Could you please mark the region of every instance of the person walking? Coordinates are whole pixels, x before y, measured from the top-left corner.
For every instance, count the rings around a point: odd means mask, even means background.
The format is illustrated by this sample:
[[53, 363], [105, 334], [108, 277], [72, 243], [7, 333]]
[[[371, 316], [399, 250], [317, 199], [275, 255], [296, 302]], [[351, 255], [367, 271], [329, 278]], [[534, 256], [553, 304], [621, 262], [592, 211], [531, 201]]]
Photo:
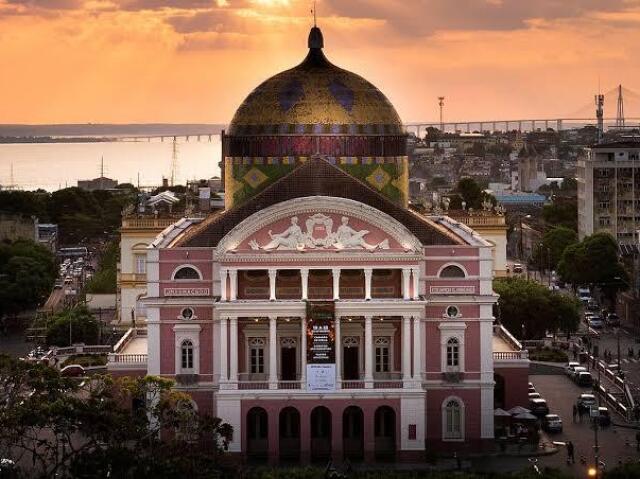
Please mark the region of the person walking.
[[575, 452], [573, 443], [569, 440], [566, 444], [567, 450], [567, 464], [575, 464], [575, 455], [574, 457]]

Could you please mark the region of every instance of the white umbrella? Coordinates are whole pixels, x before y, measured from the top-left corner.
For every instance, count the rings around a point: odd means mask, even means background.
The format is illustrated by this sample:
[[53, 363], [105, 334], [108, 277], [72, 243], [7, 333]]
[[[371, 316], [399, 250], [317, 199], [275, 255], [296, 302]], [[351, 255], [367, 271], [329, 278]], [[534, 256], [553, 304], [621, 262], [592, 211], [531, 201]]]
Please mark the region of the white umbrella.
[[511, 415], [515, 415], [523, 413], [530, 413], [531, 411], [521, 406], [515, 406], [508, 411]]
[[538, 418], [532, 414], [528, 412], [524, 412], [522, 413], [516, 414], [514, 417], [514, 419], [519, 420], [535, 420]]
[[495, 409], [494, 414], [495, 417], [510, 417], [511, 415], [510, 413], [500, 408], [496, 408], [498, 409]]

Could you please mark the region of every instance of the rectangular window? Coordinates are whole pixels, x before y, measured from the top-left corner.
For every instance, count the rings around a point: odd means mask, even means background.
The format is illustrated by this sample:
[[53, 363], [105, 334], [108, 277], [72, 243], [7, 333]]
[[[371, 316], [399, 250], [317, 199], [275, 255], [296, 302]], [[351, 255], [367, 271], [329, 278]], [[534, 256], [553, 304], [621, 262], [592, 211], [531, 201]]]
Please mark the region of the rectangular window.
[[389, 347], [387, 346], [377, 346], [375, 352], [376, 362], [375, 364], [376, 372], [389, 372], [390, 368]]
[[455, 343], [450, 341], [447, 347], [447, 366], [459, 366], [459, 347], [457, 341]]
[[260, 374], [264, 373], [264, 348], [251, 348], [250, 353], [250, 372], [253, 374]]
[[181, 365], [182, 369], [193, 369], [193, 351], [192, 347], [188, 346], [183, 346], [182, 349], [182, 358]]
[[446, 426], [445, 437], [448, 439], [462, 439], [461, 422], [461, 414], [459, 408], [447, 408], [446, 415]]
[[146, 274], [146, 255], [139, 254], [135, 254], [135, 270], [136, 274]]

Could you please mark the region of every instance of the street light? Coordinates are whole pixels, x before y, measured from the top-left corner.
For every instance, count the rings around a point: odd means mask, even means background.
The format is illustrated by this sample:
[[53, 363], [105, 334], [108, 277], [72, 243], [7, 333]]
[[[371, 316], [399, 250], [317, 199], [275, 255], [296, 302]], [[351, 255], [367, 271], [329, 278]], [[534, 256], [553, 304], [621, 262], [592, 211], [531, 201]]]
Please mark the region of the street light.
[[594, 479], [597, 475], [597, 469], [594, 467], [589, 467], [588, 472], [587, 470], [588, 477], [594, 477]]

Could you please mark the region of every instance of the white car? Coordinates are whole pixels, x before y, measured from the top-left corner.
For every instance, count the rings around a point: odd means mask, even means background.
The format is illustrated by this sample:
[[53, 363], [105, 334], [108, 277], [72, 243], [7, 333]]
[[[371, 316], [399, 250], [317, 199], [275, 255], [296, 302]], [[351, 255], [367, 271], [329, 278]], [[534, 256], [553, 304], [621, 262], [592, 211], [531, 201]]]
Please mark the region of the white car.
[[569, 376], [572, 376], [573, 374], [574, 368], [579, 367], [580, 367], [580, 363], [576, 361], [571, 361], [573, 362], [569, 362], [565, 368], [565, 374]]
[[593, 317], [587, 321], [590, 328], [597, 329], [602, 329], [604, 326], [604, 321], [599, 317]]
[[575, 380], [579, 373], [584, 372], [588, 372], [587, 368], [580, 366], [574, 368], [572, 373], [571, 373], [570, 377]]

